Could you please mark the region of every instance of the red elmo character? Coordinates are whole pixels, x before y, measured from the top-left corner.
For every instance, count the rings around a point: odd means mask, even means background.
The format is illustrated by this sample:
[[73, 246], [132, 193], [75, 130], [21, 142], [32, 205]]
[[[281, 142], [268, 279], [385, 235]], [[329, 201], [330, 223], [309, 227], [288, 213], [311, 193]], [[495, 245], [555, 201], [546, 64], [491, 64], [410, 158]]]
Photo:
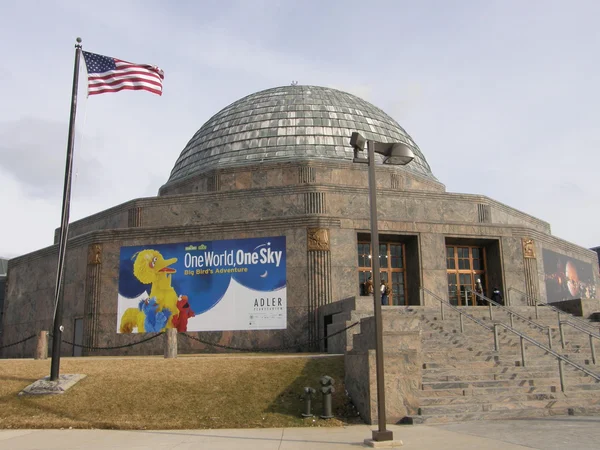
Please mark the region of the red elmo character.
[[177, 303], [177, 307], [179, 311], [179, 314], [173, 317], [172, 321], [173, 327], [177, 329], [179, 333], [187, 331], [188, 318], [195, 317], [194, 311], [190, 307], [188, 300], [188, 297], [184, 295], [179, 295]]

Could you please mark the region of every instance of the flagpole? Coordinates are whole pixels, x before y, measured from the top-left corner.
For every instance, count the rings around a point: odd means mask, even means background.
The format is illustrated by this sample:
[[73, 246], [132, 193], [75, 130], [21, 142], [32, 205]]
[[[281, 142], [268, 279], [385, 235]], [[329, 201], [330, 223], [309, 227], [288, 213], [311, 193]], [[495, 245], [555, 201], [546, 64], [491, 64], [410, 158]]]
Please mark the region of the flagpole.
[[63, 326], [62, 327], [63, 313], [63, 279], [64, 265], [68, 234], [71, 188], [76, 114], [80, 56], [81, 58], [82, 39], [77, 37], [75, 47], [75, 56], [70, 117], [67, 148], [61, 222], [58, 256], [58, 262], [55, 292], [55, 305], [52, 342], [52, 355], [50, 381], [57, 381], [59, 376], [60, 356]]

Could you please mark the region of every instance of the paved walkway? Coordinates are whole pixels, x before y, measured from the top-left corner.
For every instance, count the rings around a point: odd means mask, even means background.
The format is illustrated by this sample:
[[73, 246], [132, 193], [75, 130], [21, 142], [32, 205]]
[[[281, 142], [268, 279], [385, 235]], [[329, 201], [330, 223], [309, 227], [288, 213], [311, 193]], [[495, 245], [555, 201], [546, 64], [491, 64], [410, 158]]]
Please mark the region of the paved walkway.
[[[371, 436], [370, 430], [377, 428], [365, 425], [358, 425], [342, 428], [295, 428], [273, 429], [143, 431], [75, 430], [0, 430], [0, 449], [22, 450], [29, 449], [128, 449], [178, 449], [236, 450], [240, 449], [291, 450], [301, 449], [320, 450], [354, 449], [363, 448], [363, 440]], [[545, 419], [534, 419], [475, 422], [435, 426], [389, 426], [394, 432], [395, 439], [403, 440], [403, 450], [455, 449], [466, 450], [501, 450], [533, 449], [556, 450], [560, 449], [597, 450], [600, 446], [600, 417], [556, 417]]]

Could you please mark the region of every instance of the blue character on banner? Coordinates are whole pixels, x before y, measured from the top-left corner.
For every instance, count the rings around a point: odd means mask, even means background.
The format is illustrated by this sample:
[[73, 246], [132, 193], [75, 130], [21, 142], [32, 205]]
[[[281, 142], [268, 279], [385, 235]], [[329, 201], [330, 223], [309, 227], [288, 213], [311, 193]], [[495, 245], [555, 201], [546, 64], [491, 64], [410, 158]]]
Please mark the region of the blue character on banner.
[[139, 308], [145, 315], [144, 327], [146, 332], [159, 332], [166, 326], [168, 319], [171, 315], [171, 311], [168, 309], [164, 309], [160, 310], [155, 297], [146, 300], [140, 301]]

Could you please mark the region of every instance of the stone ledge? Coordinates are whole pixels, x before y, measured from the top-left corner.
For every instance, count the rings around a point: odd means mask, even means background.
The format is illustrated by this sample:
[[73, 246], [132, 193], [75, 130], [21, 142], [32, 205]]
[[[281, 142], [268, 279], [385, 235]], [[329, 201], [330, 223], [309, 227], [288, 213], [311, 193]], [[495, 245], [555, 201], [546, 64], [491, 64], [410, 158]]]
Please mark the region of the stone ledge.
[[22, 390], [18, 395], [45, 395], [62, 394], [86, 376], [85, 374], [67, 374], [63, 375], [59, 375], [59, 379], [56, 381], [50, 381], [48, 376], [36, 381]]

